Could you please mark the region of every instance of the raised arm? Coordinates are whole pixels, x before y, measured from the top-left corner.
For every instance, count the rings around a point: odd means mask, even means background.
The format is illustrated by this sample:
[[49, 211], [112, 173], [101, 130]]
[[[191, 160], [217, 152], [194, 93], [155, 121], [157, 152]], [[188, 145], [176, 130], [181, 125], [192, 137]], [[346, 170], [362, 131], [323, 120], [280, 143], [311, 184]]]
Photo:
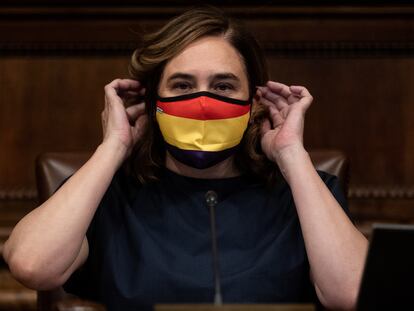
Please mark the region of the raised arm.
[[48, 200], [28, 214], [17, 224], [5, 244], [3, 255], [13, 275], [21, 282], [31, 288], [41, 290], [50, 289], [63, 284], [68, 278], [86, 259], [88, 255], [88, 243], [86, 237], [86, 232], [96, 210], [116, 171], [129, 154], [132, 147], [142, 134], [146, 119], [144, 112], [144, 103], [139, 103], [125, 109], [122, 97], [136, 97], [144, 92], [137, 81], [117, 79], [105, 86], [105, 108], [102, 114], [103, 133], [104, 139], [90, 159]]
[[311, 276], [319, 299], [324, 306], [337, 310], [352, 310], [355, 306], [367, 248], [367, 240], [355, 227], [319, 176], [303, 146], [304, 115], [313, 100], [306, 88], [299, 86], [287, 86], [283, 84], [269, 81], [266, 86], [259, 88], [258, 94], [261, 98], [261, 102], [269, 107], [272, 122], [267, 121], [263, 124], [262, 133], [262, 148], [269, 159], [277, 163], [292, 191], [304, 239], [311, 270]]

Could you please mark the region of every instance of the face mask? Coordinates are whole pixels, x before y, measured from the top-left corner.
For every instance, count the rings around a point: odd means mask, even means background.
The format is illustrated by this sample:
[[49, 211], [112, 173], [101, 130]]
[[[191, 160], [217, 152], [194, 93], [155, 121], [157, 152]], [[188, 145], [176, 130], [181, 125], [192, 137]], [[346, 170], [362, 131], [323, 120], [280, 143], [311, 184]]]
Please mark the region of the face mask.
[[157, 105], [156, 118], [165, 141], [167, 149], [174, 158], [186, 165], [200, 169], [208, 168], [222, 161], [232, 155], [236, 151], [239, 144], [247, 127], [250, 116], [251, 100], [244, 101], [230, 98], [207, 92], [198, 92], [180, 96], [163, 98], [158, 96]]

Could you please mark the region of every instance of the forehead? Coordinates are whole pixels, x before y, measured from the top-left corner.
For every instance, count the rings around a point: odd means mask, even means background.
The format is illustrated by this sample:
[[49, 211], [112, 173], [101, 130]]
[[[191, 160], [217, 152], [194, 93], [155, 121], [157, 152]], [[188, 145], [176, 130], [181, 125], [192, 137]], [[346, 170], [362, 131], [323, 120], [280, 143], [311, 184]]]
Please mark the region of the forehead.
[[170, 75], [178, 71], [197, 75], [198, 74], [211, 74], [215, 72], [230, 72], [241, 78], [246, 75], [245, 66], [241, 56], [235, 48], [223, 38], [219, 36], [202, 38], [190, 44], [181, 52], [170, 60], [166, 65], [164, 72], [164, 76]]

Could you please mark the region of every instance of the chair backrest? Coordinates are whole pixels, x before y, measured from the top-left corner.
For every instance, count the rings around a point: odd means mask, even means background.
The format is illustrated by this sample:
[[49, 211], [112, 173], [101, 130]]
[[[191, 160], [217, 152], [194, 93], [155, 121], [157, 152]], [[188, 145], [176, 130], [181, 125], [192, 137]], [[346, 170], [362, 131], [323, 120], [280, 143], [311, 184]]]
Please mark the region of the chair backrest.
[[[88, 159], [92, 154], [89, 152], [67, 153], [44, 153], [37, 157], [36, 162], [36, 179], [39, 201], [43, 202], [49, 198], [63, 181], [81, 167]], [[338, 177], [342, 185], [345, 194], [347, 194], [349, 165], [346, 156], [342, 152], [335, 150], [314, 150], [309, 153], [316, 170], [317, 169]], [[59, 300], [66, 296], [61, 287], [55, 290], [49, 291], [38, 291], [38, 310], [45, 311], [51, 311]]]
[[44, 153], [38, 156], [36, 160], [36, 184], [38, 192], [38, 198], [41, 203], [47, 200], [54, 192], [64, 180], [78, 170], [88, 159], [92, 154], [89, 152], [52, 152], [50, 153]]
[[[49, 198], [63, 181], [66, 178], [78, 170], [88, 159], [92, 154], [89, 152], [81, 152], [75, 153], [62, 152], [58, 153], [44, 153], [37, 157], [36, 162], [36, 179], [39, 201], [43, 202]], [[314, 165], [317, 170], [321, 170], [338, 177], [342, 184], [345, 193], [347, 193], [349, 168], [348, 161], [344, 153], [336, 150], [314, 150], [309, 152], [311, 158]]]

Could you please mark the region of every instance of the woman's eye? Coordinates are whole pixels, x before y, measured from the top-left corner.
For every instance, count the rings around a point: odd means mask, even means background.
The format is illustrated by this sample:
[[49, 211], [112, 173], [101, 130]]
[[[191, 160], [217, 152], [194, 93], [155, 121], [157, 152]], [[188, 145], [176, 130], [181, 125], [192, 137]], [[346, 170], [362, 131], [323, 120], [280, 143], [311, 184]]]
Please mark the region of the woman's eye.
[[217, 85], [216, 85], [215, 89], [219, 91], [226, 91], [233, 90], [234, 88], [231, 84], [225, 83], [221, 83]]
[[185, 91], [191, 89], [191, 85], [190, 85], [187, 83], [177, 83], [173, 85], [173, 89], [179, 90], [181, 91]]

